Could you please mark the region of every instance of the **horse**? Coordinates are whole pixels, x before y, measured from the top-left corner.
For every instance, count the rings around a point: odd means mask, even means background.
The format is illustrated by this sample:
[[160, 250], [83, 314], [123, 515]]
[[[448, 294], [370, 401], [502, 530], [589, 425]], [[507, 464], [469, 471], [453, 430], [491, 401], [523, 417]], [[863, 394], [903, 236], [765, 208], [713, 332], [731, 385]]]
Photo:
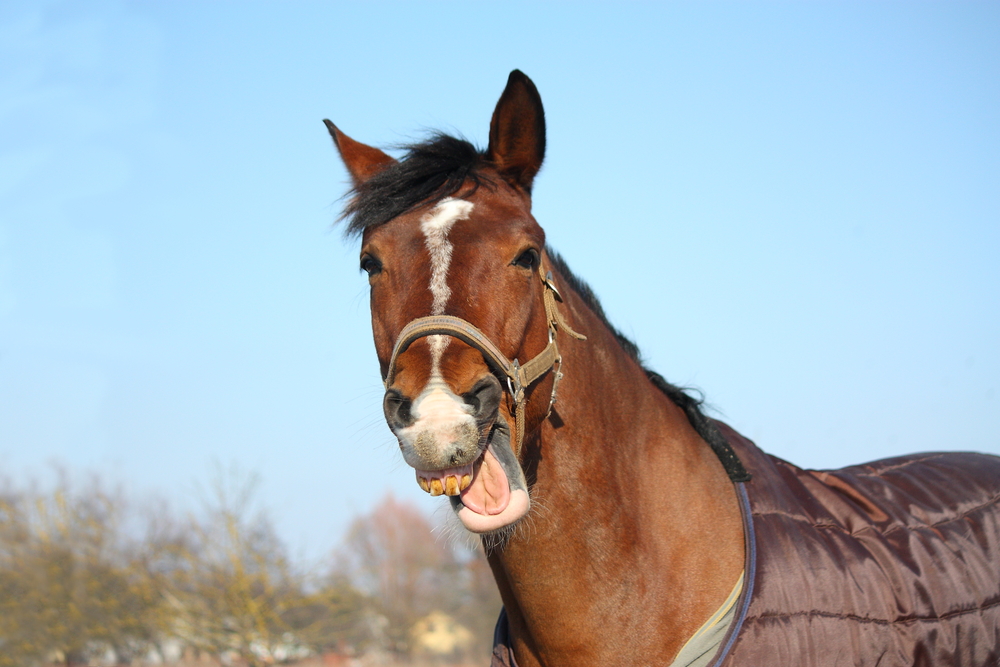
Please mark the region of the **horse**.
[[919, 454], [832, 471], [809, 471], [766, 454], [725, 424], [707, 417], [700, 400], [642, 365], [636, 346], [609, 322], [593, 292], [550, 246], [531, 212], [532, 187], [545, 153], [545, 118], [540, 96], [531, 79], [515, 69], [494, 109], [486, 150], [440, 132], [409, 146], [400, 160], [345, 134], [329, 120], [324, 121], [351, 179], [345, 234], [361, 238], [360, 267], [368, 276], [374, 344], [384, 385], [384, 416], [422, 490], [447, 497], [461, 525], [482, 540], [504, 607], [498, 622], [492, 658], [493, 667], [609, 665], [1000, 665], [1000, 458], [975, 453]]

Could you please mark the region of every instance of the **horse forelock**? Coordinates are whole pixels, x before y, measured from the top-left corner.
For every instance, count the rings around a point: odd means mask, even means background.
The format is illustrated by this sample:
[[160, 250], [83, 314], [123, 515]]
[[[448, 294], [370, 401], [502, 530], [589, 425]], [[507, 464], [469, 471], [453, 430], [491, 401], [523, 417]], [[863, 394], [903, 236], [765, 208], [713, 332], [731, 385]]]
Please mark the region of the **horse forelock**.
[[348, 221], [344, 234], [357, 237], [369, 229], [378, 227], [407, 212], [423, 206], [432, 206], [466, 188], [471, 188], [470, 194], [483, 185], [493, 187], [497, 177], [487, 172], [490, 164], [484, 153], [467, 140], [437, 132], [425, 141], [401, 146], [406, 152], [402, 159], [376, 174], [353, 189], [349, 194], [350, 198], [342, 217]]

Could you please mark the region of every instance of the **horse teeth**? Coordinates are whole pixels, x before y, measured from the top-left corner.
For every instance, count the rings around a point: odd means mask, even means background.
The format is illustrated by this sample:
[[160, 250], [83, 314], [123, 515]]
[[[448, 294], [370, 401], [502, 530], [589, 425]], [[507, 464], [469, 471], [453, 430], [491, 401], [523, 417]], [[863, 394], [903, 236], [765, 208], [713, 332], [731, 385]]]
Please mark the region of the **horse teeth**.
[[461, 477], [460, 491], [464, 491], [471, 485], [472, 479], [471, 474], [466, 474]]
[[430, 494], [433, 496], [438, 496], [444, 494], [444, 488], [440, 479], [436, 478], [430, 481]]
[[449, 496], [457, 496], [460, 492], [458, 478], [454, 475], [449, 475], [445, 480], [445, 493]]
[[427, 479], [423, 477], [418, 476], [417, 479], [419, 485], [424, 492], [430, 492], [430, 486]]

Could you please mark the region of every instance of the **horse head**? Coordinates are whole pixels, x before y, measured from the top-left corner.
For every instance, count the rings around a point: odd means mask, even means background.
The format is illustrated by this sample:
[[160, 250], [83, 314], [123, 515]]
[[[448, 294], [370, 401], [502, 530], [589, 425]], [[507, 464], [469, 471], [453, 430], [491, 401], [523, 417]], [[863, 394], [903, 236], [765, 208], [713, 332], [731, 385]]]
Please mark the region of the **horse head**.
[[492, 116], [487, 150], [480, 152], [467, 142], [440, 134], [412, 147], [399, 162], [376, 148], [357, 142], [325, 121], [354, 184], [353, 196], [347, 207], [348, 232], [361, 236], [360, 266], [369, 276], [373, 335], [385, 385], [384, 414], [407, 463], [415, 469], [418, 485], [433, 495], [447, 495], [464, 527], [476, 533], [495, 533], [515, 524], [530, 510], [528, 486], [520, 461], [523, 440], [538, 429], [554, 402], [561, 360], [556, 341], [561, 330], [575, 336], [558, 310], [558, 291], [550, 272], [543, 231], [531, 214], [531, 187], [545, 155], [545, 128], [542, 104], [534, 84], [523, 73], [514, 70]]

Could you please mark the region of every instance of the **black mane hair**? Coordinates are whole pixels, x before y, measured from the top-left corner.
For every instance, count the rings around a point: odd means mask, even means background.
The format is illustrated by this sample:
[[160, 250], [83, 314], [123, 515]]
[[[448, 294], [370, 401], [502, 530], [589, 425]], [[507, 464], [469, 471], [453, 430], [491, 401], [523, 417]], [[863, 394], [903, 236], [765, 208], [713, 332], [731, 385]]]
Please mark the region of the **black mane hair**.
[[[343, 215], [348, 220], [345, 235], [359, 237], [365, 230], [380, 226], [402, 214], [419, 207], [432, 205], [457, 192], [469, 181], [475, 189], [481, 186], [492, 187], [496, 182], [484, 171], [490, 164], [485, 154], [466, 140], [437, 132], [425, 141], [400, 147], [407, 151], [403, 158], [356, 187]], [[614, 335], [618, 343], [628, 355], [639, 364], [652, 384], [683, 410], [694, 429], [710, 446], [719, 458], [730, 478], [735, 482], [748, 481], [751, 477], [717, 428], [714, 421], [703, 413], [703, 398], [692, 396], [687, 389], [670, 384], [660, 374], [644, 367], [638, 346], [609, 322], [600, 303], [590, 287], [570, 270], [561, 256], [550, 248], [546, 248], [547, 254], [563, 278]]]

